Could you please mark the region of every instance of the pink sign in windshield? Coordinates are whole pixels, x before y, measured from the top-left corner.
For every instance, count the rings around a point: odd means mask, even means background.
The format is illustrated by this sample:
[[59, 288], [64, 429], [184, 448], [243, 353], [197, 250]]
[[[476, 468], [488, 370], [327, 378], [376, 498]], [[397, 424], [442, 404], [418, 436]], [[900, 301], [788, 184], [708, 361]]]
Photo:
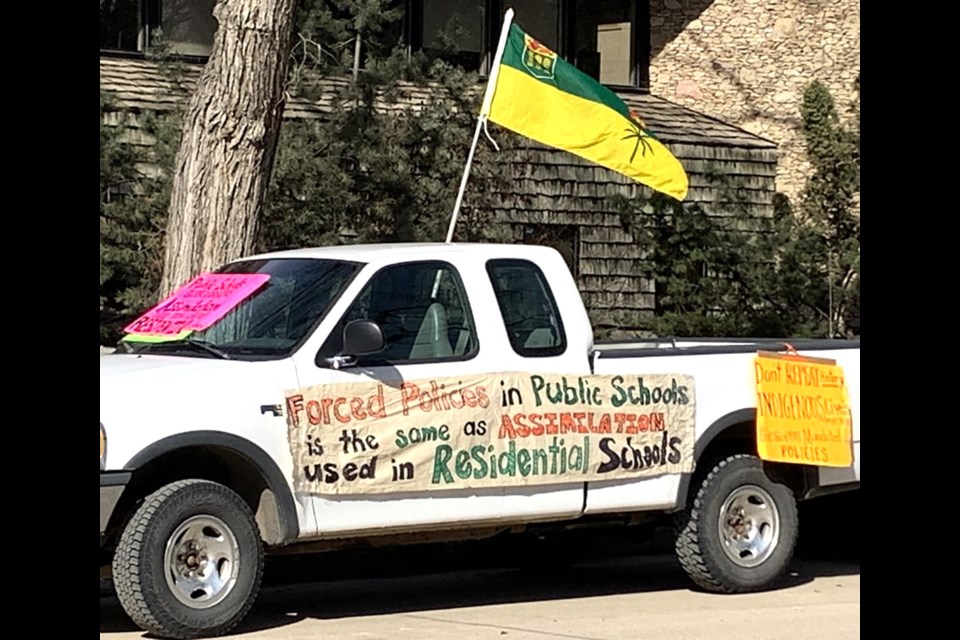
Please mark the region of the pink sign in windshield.
[[206, 273], [198, 276], [126, 327], [124, 331], [131, 334], [161, 336], [176, 336], [185, 331], [193, 331], [205, 329], [221, 318], [269, 280], [269, 274], [228, 274]]

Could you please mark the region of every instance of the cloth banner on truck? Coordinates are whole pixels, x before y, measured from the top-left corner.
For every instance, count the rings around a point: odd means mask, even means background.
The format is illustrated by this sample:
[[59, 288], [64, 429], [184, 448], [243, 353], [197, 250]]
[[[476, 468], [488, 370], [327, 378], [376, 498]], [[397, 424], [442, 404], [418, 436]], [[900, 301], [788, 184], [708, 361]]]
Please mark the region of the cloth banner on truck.
[[690, 472], [693, 468], [695, 395], [693, 377], [677, 374], [594, 376], [518, 373], [503, 373], [415, 380], [392, 384], [372, 380], [314, 386], [286, 393], [286, 408], [296, 490], [321, 494], [365, 494], [558, 484], [653, 477], [664, 474]]

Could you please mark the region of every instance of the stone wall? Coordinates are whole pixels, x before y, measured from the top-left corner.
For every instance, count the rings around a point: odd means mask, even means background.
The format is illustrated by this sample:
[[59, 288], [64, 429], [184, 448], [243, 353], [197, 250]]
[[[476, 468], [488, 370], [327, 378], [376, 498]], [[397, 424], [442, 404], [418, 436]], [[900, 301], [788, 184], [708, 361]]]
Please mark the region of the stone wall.
[[650, 92], [741, 127], [778, 144], [780, 153], [776, 189], [795, 200], [804, 184], [808, 169], [800, 126], [800, 105], [805, 87], [816, 78], [829, 87], [843, 116], [856, 97], [854, 86], [860, 72], [860, 0], [650, 0], [651, 39]]

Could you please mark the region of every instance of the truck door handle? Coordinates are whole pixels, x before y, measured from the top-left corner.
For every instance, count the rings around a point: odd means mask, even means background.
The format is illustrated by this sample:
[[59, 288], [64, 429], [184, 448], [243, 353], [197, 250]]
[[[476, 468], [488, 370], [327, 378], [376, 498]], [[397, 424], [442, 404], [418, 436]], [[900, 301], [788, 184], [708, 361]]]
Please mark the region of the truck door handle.
[[276, 417], [280, 417], [283, 416], [283, 410], [281, 404], [266, 404], [260, 406], [260, 411], [262, 415], [269, 413]]

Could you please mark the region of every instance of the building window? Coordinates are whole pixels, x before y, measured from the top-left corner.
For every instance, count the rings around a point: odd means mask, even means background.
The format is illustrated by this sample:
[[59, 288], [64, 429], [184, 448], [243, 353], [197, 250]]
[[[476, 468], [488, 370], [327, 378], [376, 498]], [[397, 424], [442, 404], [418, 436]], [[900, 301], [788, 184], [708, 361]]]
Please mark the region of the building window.
[[580, 235], [579, 226], [566, 224], [525, 224], [521, 226], [522, 242], [526, 244], [551, 247], [560, 253], [574, 277], [579, 276]]
[[502, 16], [508, 6], [513, 8], [517, 25], [589, 75], [608, 85], [646, 88], [648, 84], [649, 36], [649, 0], [408, 0], [408, 43], [413, 50], [421, 50], [432, 56], [440, 57], [470, 70], [488, 71], [499, 38]]
[[646, 86], [646, 66], [649, 48], [649, 30], [648, 23], [649, 3], [632, 0], [576, 0], [573, 4], [571, 19], [573, 30], [570, 44], [573, 48], [573, 56], [568, 55], [568, 59], [573, 59], [578, 68], [606, 85], [625, 86]]
[[[648, 88], [649, 41], [649, 0], [396, 0], [405, 4], [406, 14], [403, 26], [409, 48], [473, 71], [488, 72], [499, 36], [502, 16], [506, 6], [514, 7], [516, 24], [583, 71], [607, 85]], [[216, 0], [100, 0], [100, 46], [102, 51], [142, 52], [157, 44], [157, 34], [162, 34], [162, 40], [170, 54], [201, 57], [209, 55], [217, 25], [212, 12]]]
[[217, 23], [213, 15], [213, 8], [216, 0], [100, 0], [100, 51], [109, 51], [141, 53], [161, 43], [170, 53], [185, 56], [209, 56]]
[[[523, 30], [554, 51], [561, 51], [560, 0], [507, 0], [496, 14], [497, 20], [501, 19], [506, 6], [511, 6], [515, 12], [515, 21]], [[499, 27], [495, 36], [499, 38]]]
[[408, 4], [410, 31], [410, 43], [412, 48], [421, 50], [429, 56], [440, 58], [469, 70], [481, 70], [487, 50], [486, 2], [482, 0], [411, 0]]
[[140, 50], [141, 7], [139, 0], [100, 0], [100, 50], [133, 51]]
[[190, 56], [209, 56], [217, 26], [217, 22], [213, 15], [213, 8], [216, 0], [163, 0], [161, 3], [160, 24], [162, 31], [163, 42], [169, 47], [172, 53]]

